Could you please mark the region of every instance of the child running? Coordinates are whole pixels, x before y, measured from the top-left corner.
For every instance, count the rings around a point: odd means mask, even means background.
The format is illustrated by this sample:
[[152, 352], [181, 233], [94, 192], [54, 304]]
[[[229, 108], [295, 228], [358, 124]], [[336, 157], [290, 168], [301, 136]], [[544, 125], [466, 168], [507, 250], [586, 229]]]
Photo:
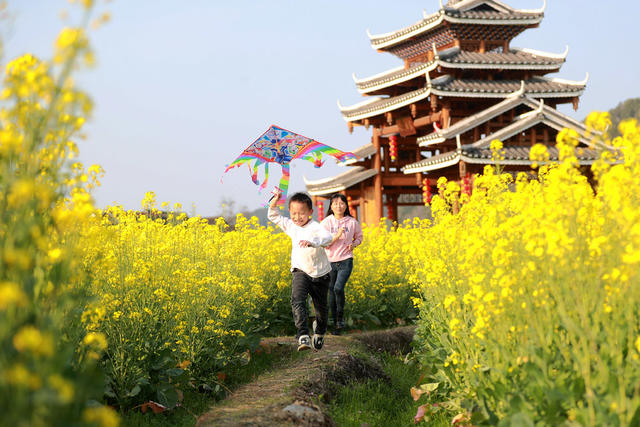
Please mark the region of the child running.
[[321, 223], [329, 232], [333, 233], [340, 229], [344, 231], [343, 235], [331, 245], [326, 250], [332, 269], [330, 274], [331, 280], [329, 288], [329, 304], [334, 326], [333, 334], [340, 335], [344, 327], [345, 287], [353, 269], [353, 249], [363, 242], [363, 234], [360, 224], [350, 213], [347, 198], [341, 194], [334, 194], [330, 199], [330, 204], [326, 217]]
[[[296, 337], [298, 341], [298, 351], [309, 350], [313, 344], [314, 350], [319, 350], [323, 347], [328, 317], [327, 295], [330, 282], [331, 265], [324, 249], [338, 239], [343, 233], [342, 228], [333, 236], [316, 221], [310, 220], [313, 212], [311, 199], [306, 193], [296, 193], [289, 199], [289, 208], [290, 218], [282, 217], [277, 208], [277, 202], [281, 196], [281, 191], [277, 189], [273, 192], [274, 196], [269, 202], [268, 219], [279, 227], [291, 238], [292, 244], [291, 258], [292, 286], [291, 303], [294, 322], [297, 330]], [[312, 299], [316, 316], [313, 325], [313, 339], [311, 343], [307, 321], [306, 299], [309, 294]]]

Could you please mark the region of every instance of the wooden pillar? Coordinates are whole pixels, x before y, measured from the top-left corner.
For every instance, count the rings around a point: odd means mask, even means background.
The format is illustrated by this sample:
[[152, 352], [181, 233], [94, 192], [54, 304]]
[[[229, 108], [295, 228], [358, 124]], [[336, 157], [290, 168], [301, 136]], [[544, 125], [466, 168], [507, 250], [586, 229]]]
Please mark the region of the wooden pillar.
[[537, 141], [537, 133], [535, 127], [532, 127], [531, 130], [531, 146], [535, 145]]
[[486, 43], [484, 39], [482, 39], [481, 41], [480, 39], [479, 52], [480, 53], [485, 53], [486, 51]]
[[460, 160], [459, 165], [459, 178], [461, 183], [464, 178], [467, 172], [466, 168], [466, 164], [464, 161]]
[[387, 137], [387, 142], [386, 144], [382, 146], [383, 154], [384, 152], [384, 175], [388, 175], [390, 171], [390, 153], [389, 140]]
[[393, 220], [397, 222], [399, 221], [398, 214], [398, 195], [395, 195], [393, 198], [392, 212], [393, 214]]
[[374, 198], [375, 214], [374, 218], [367, 219], [367, 221], [374, 225], [377, 225], [382, 217], [382, 181], [381, 148], [380, 138], [381, 130], [378, 126], [373, 129], [373, 144], [376, 151], [374, 155], [374, 167], [378, 172], [374, 178]]
[[441, 119], [442, 123], [442, 128], [444, 129], [448, 127], [450, 118], [450, 103], [447, 99], [447, 101], [443, 102]]
[[549, 142], [549, 132], [547, 127], [545, 126], [543, 130], [543, 135], [544, 141], [542, 142], [547, 143]]

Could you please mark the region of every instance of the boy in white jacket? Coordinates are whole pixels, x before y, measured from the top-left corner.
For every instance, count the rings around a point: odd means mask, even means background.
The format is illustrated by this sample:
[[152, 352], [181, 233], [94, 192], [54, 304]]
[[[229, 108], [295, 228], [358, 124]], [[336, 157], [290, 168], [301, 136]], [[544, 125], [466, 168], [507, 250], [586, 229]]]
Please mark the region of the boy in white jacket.
[[[297, 331], [298, 351], [309, 350], [312, 344], [315, 350], [320, 350], [323, 346], [328, 317], [327, 295], [330, 282], [330, 276], [331, 266], [324, 248], [332, 243], [342, 235], [343, 230], [339, 230], [334, 237], [316, 221], [311, 220], [313, 209], [311, 198], [306, 193], [295, 193], [289, 201], [290, 218], [282, 217], [277, 208], [277, 202], [281, 196], [281, 191], [277, 188], [269, 204], [268, 219], [279, 227], [291, 238], [292, 244], [291, 258], [292, 286], [291, 302], [294, 321]], [[306, 298], [311, 295], [317, 319], [313, 322], [313, 340], [311, 344], [307, 322]]]

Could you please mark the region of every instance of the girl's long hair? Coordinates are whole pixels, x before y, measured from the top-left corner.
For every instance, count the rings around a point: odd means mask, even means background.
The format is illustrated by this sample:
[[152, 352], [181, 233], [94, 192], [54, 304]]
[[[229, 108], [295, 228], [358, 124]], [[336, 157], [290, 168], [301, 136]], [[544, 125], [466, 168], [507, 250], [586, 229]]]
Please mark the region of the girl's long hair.
[[334, 214], [332, 210], [331, 205], [335, 199], [340, 199], [345, 203], [346, 207], [346, 209], [344, 213], [344, 216], [348, 216], [352, 217], [352, 216], [349, 210], [349, 205], [347, 199], [343, 194], [337, 193], [331, 196], [327, 213], [325, 217], [327, 217]]

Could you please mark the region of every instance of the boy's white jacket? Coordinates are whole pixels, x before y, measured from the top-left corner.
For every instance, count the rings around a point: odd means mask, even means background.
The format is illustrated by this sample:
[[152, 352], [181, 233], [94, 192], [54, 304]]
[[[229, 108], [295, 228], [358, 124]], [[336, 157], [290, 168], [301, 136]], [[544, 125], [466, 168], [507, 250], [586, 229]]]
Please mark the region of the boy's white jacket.
[[[326, 253], [324, 247], [331, 243], [332, 235], [322, 226], [318, 222], [311, 220], [302, 227], [298, 226], [289, 218], [282, 216], [277, 209], [269, 207], [268, 212], [268, 219], [272, 222], [277, 225], [290, 237], [292, 242], [291, 261], [291, 269], [296, 268], [303, 271], [310, 276], [315, 278], [323, 276], [331, 271], [331, 266]], [[303, 248], [298, 244], [303, 240], [309, 241], [313, 247]]]

